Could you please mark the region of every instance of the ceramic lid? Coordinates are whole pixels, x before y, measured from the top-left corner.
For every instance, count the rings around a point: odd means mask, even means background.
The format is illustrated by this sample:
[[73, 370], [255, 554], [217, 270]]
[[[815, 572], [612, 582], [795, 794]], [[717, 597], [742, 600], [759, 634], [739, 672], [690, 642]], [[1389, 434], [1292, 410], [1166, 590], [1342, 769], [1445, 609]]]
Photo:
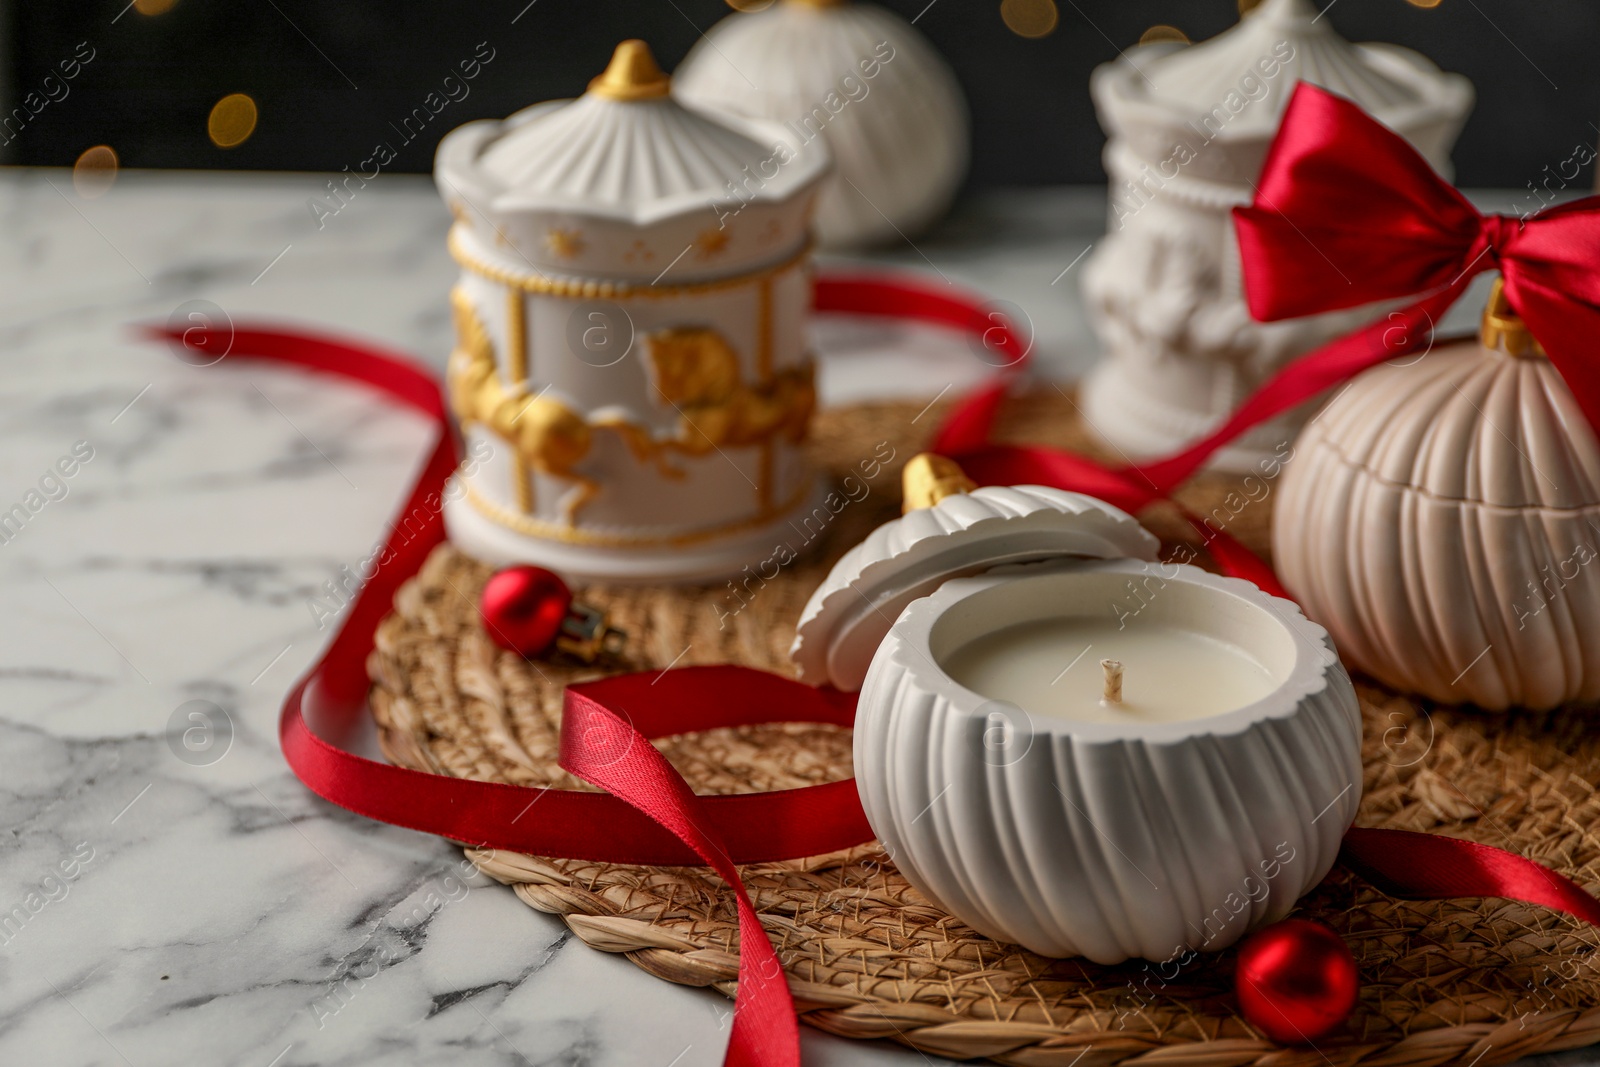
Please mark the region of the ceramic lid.
[[[1311, 0], [1265, 0], [1228, 30], [1193, 46], [1167, 41], [1140, 46], [1096, 70], [1091, 87], [1106, 127], [1121, 135], [1148, 125], [1188, 131], [1192, 145], [1222, 145], [1214, 157], [1235, 149], [1248, 161], [1240, 170], [1259, 165], [1259, 150], [1274, 134], [1296, 84], [1303, 79], [1354, 101], [1380, 121], [1415, 141], [1429, 157], [1447, 154], [1448, 143], [1473, 102], [1471, 83], [1459, 75], [1446, 73], [1417, 52], [1385, 44], [1353, 44], [1340, 36]], [[1170, 133], [1163, 133], [1156, 152], [1171, 152]]]
[[[1479, 339], [1442, 345], [1413, 361], [1382, 365], [1354, 379], [1351, 388], [1317, 418], [1307, 438], [1333, 451], [1345, 465], [1361, 470], [1382, 485], [1401, 487], [1418, 494], [1416, 522], [1472, 522], [1456, 505], [1484, 505], [1500, 515], [1526, 508], [1530, 525], [1539, 527], [1593, 510], [1600, 502], [1600, 446], [1575, 396], [1505, 298], [1502, 279], [1496, 278], [1484, 315]], [[1487, 550], [1497, 554], [1504, 550], [1492, 544]]]
[[811, 193], [831, 163], [820, 138], [805, 144], [785, 124], [699, 110], [681, 103], [643, 41], [620, 43], [607, 69], [577, 99], [536, 104], [501, 121], [479, 121], [455, 129], [441, 141], [434, 168], [440, 191], [458, 219], [491, 249], [510, 249], [526, 271], [653, 277], [671, 264], [674, 281], [730, 273], [791, 254], [804, 240]]
[[[1424, 89], [1368, 62], [1360, 47], [1342, 38], [1309, 0], [1266, 0], [1233, 27], [1197, 45], [1178, 48], [1144, 65], [1148, 98], [1185, 115], [1198, 116], [1239, 88], [1241, 76], [1254, 73], [1265, 85], [1265, 95], [1240, 111], [1223, 131], [1223, 136], [1272, 136], [1296, 82], [1304, 79], [1349, 99], [1379, 118], [1421, 103]], [[1269, 80], [1256, 65], [1264, 56], [1281, 60], [1279, 73]]]
[[805, 606], [790, 653], [802, 681], [858, 691], [877, 648], [901, 612], [912, 602], [931, 593], [949, 579], [981, 573], [998, 566], [1067, 557], [1156, 559], [1160, 542], [1127, 513], [1091, 496], [1040, 486], [993, 486], [944, 496], [930, 507], [917, 508], [879, 527], [840, 559]]

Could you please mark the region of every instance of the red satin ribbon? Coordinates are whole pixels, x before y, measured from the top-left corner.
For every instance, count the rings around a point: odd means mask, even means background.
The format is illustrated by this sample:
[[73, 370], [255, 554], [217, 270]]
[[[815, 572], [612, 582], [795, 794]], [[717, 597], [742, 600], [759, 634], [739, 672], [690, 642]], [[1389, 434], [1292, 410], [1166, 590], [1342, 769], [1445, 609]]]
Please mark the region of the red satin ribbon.
[[[1086, 492], [1134, 512], [1165, 499], [1223, 446], [1262, 422], [1313, 400], [1368, 367], [1425, 349], [1436, 325], [1479, 273], [1497, 268], [1503, 275], [1507, 299], [1541, 341], [1596, 431], [1600, 433], [1600, 362], [1590, 355], [1600, 324], [1600, 197], [1591, 197], [1523, 219], [1479, 213], [1407, 143], [1350, 102], [1307, 83], [1298, 85], [1268, 156], [1253, 205], [1235, 209], [1245, 293], [1253, 316], [1263, 321], [1302, 316], [1423, 294], [1417, 301], [1286, 365], [1206, 437], [1166, 458], [1115, 468], [1059, 449], [993, 444], [991, 436], [1007, 383], [1002, 379], [975, 394], [946, 422], [931, 447], [958, 460], [974, 479], [985, 484], [1031, 481]], [[1184, 511], [1223, 570], [1285, 596], [1269, 568], [1233, 538]]]
[[[569, 687], [565, 696], [560, 765], [607, 793], [528, 788], [426, 774], [362, 758], [345, 747], [364, 722], [369, 683], [365, 665], [377, 627], [399, 588], [444, 538], [440, 499], [459, 454], [433, 375], [403, 357], [314, 336], [244, 327], [232, 332], [189, 329], [188, 344], [208, 352], [230, 348], [230, 359], [296, 364], [368, 385], [435, 422], [439, 436], [377, 559], [377, 565], [321, 659], [287, 696], [280, 722], [280, 740], [290, 768], [313, 792], [356, 813], [475, 846], [616, 863], [711, 865], [734, 890], [740, 919], [740, 980], [726, 1064], [736, 1067], [798, 1067], [799, 1049], [795, 1011], [779, 960], [749, 901], [735, 865], [820, 854], [863, 843], [872, 837], [852, 781], [754, 795], [697, 796], [649, 742], [650, 737], [719, 726], [785, 721], [851, 724], [855, 698], [740, 666], [701, 667], [625, 675]], [[1427, 834], [1353, 829], [1344, 841], [1348, 859], [1389, 893], [1405, 896], [1503, 895], [1533, 901], [1600, 924], [1600, 903], [1557, 872], [1502, 850]], [[936, 439], [995, 479], [1072, 485], [1135, 508], [1162, 497], [1153, 487], [1061, 451], [988, 444], [986, 435], [1009, 384], [1005, 378], [960, 401]], [[983, 333], [997, 351], [1025, 359], [1024, 346], [973, 297], [907, 280], [823, 278], [817, 284], [817, 309], [914, 319]], [[152, 328], [150, 336], [182, 342], [184, 335]]]
[[1591, 354], [1600, 324], [1600, 197], [1585, 198], [1526, 218], [1481, 214], [1406, 142], [1349, 101], [1303, 82], [1297, 86], [1264, 165], [1254, 203], [1234, 210], [1245, 292], [1252, 316], [1264, 321], [1309, 315], [1422, 294], [1415, 302], [1290, 363], [1205, 438], [1170, 458], [1141, 465], [1141, 472], [1167, 490], [1194, 473], [1216, 449], [1256, 424], [1299, 405], [1373, 365], [1423, 348], [1439, 320], [1479, 273], [1498, 269], [1503, 277], [1507, 301], [1540, 340], [1593, 426], [1600, 430], [1600, 363]]

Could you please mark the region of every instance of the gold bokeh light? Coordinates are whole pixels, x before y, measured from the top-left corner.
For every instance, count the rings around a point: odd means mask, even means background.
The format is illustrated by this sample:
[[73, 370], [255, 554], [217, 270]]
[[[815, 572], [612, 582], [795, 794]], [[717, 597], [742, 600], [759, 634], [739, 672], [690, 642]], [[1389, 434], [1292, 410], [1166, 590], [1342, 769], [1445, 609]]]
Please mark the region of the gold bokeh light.
[[1161, 42], [1175, 42], [1185, 44], [1190, 43], [1189, 37], [1181, 30], [1174, 26], [1163, 24], [1157, 24], [1146, 30], [1139, 39], [1139, 44], [1144, 45]]
[[1059, 13], [1054, 0], [1001, 0], [1000, 13], [1006, 27], [1019, 36], [1031, 39], [1043, 38], [1056, 30], [1059, 20]]
[[136, 11], [143, 15], [154, 16], [162, 14], [172, 9], [176, 4], [177, 0], [134, 0], [133, 6]]
[[110, 146], [96, 145], [82, 152], [74, 164], [72, 177], [74, 189], [80, 198], [93, 199], [104, 195], [110, 190], [116, 179], [120, 165], [118, 155]]
[[256, 127], [258, 116], [256, 103], [249, 95], [242, 93], [232, 93], [222, 98], [213, 106], [208, 119], [208, 134], [213, 143], [222, 148], [231, 148], [240, 145], [250, 137]]

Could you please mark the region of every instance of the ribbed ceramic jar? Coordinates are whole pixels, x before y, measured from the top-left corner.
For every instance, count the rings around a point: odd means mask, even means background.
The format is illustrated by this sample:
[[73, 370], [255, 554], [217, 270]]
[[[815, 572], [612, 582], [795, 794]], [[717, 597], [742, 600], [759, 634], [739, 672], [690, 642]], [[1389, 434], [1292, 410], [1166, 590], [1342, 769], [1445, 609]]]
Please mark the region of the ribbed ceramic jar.
[[1361, 793], [1360, 707], [1325, 634], [1290, 605], [1245, 583], [1178, 566], [1163, 568], [1166, 584], [1145, 611], [1206, 630], [1261, 655], [1279, 687], [1260, 703], [1207, 719], [1134, 725], [1074, 722], [992, 701], [955, 683], [940, 666], [954, 649], [993, 627], [1104, 609], [1126, 586], [1160, 567], [1139, 560], [1051, 565], [952, 581], [910, 606], [889, 631], [862, 687], [855, 733], [855, 769], [867, 817], [898, 869], [923, 893], [985, 935], [1052, 956], [1082, 956], [1107, 965], [1137, 956], [1161, 962], [1188, 950], [1220, 951], [1260, 925], [1282, 918], [1330, 870]]
[[[837, 563], [804, 610], [792, 656], [803, 678], [860, 692], [854, 736], [855, 773], [866, 816], [897, 867], [928, 899], [985, 935], [1052, 956], [1083, 956], [1107, 965], [1136, 957], [1165, 962], [1189, 950], [1214, 952], [1287, 913], [1330, 869], [1361, 797], [1361, 718], [1358, 700], [1325, 630], [1307, 620], [1296, 606], [1243, 581], [1154, 560], [1158, 542], [1127, 514], [1091, 497], [1035, 486], [1014, 486], [950, 494], [882, 526]], [[1045, 694], [1031, 712], [960, 683], [958, 662], [984, 641], [1014, 645], [1030, 626], [1064, 624], [1096, 628], [1102, 648], [1111, 646], [1125, 628], [1185, 632], [1220, 656], [1226, 646], [1261, 674], [1256, 696], [1190, 717], [1193, 667], [1176, 667], [1160, 652], [1126, 664], [1130, 688], [1141, 673], [1168, 671], [1177, 712], [1165, 720], [1103, 704], [1098, 712]], [[1050, 639], [1047, 671], [1095, 670], [1096, 653]]]
[[783, 123], [800, 141], [826, 140], [835, 161], [835, 171], [824, 183], [815, 220], [820, 242], [829, 247], [852, 247], [905, 239], [938, 219], [949, 205], [967, 170], [969, 127], [966, 103], [949, 65], [911, 24], [879, 5], [842, 0], [779, 0], [761, 10], [735, 13], [710, 28], [674, 74], [680, 96], [696, 106]]
[[1285, 584], [1309, 614], [1327, 626], [1350, 664], [1395, 687], [1446, 703], [1541, 709], [1600, 699], [1600, 446], [1570, 389], [1495, 290], [1481, 337], [1366, 371], [1335, 397], [1296, 440], [1293, 458], [1286, 465], [1274, 514], [1274, 557]]
[[458, 338], [447, 372], [450, 397], [476, 462], [458, 475], [444, 508], [452, 541], [487, 562], [536, 562], [576, 579], [660, 581], [709, 579], [766, 559], [791, 520], [809, 512], [822, 492], [803, 451], [816, 396], [808, 323], [811, 294], [809, 218], [829, 159], [824, 144], [803, 144], [782, 125], [695, 110], [680, 103], [643, 42], [628, 41], [581, 98], [537, 104], [502, 121], [474, 121], [449, 133], [440, 144], [434, 169], [439, 191], [455, 218], [448, 245], [462, 272], [451, 297]]

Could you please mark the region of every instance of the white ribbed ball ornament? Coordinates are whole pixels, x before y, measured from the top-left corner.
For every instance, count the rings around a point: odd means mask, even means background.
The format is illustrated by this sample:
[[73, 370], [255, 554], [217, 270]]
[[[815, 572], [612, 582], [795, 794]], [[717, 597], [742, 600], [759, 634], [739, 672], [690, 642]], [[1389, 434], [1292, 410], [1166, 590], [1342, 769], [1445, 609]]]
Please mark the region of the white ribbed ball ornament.
[[1398, 689], [1452, 704], [1540, 709], [1600, 699], [1600, 447], [1569, 388], [1522, 323], [1506, 305], [1498, 280], [1484, 317], [1482, 339], [1443, 346], [1417, 359], [1381, 365], [1360, 375], [1319, 413], [1297, 439], [1274, 512], [1273, 542], [1277, 567], [1287, 587], [1311, 618], [1329, 629], [1345, 662]]
[[845, 0], [779, 0], [763, 10], [737, 12], [712, 27], [674, 73], [675, 95], [693, 106], [786, 123], [803, 138], [823, 137], [832, 151], [836, 169], [823, 185], [814, 222], [819, 243], [832, 247], [857, 247], [911, 236], [943, 216], [965, 174], [970, 154], [967, 105], [952, 71], [927, 40], [902, 18], [876, 5]]

